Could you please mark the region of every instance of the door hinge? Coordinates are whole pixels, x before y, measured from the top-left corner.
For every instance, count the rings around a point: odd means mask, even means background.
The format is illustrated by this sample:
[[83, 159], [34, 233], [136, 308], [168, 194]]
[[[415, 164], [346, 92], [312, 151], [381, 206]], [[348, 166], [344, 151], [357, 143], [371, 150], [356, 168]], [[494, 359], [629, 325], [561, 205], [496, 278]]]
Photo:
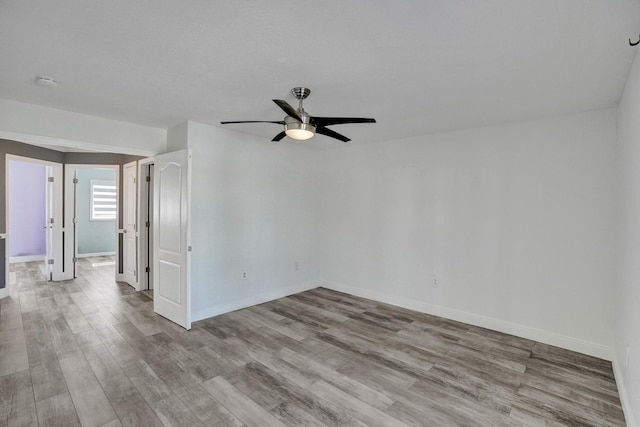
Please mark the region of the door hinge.
[[54, 182], [54, 177], [48, 177], [48, 182]]
[[73, 219], [73, 223], [76, 224], [77, 224], [77, 218], [74, 217]]
[[188, 246], [187, 249], [188, 252], [191, 252], [192, 250], [192, 246]]
[[134, 176], [133, 178], [133, 182], [135, 185], [136, 181], [136, 179]]
[[148, 266], [145, 268], [145, 272], [148, 273], [150, 272], [150, 268]]
[[47, 262], [48, 265], [52, 265], [54, 264], [54, 260], [52, 259], [48, 259]]
[[73, 178], [72, 182], [74, 183], [72, 184], [78, 184], [79, 181], [78, 178]]
[[74, 263], [78, 262], [78, 258], [77, 257], [73, 257], [73, 259], [72, 259]]
[[150, 228], [150, 222], [148, 221], [146, 221], [145, 226], [146, 228]]
[[151, 176], [149, 175], [147, 176], [146, 177], [146, 181], [149, 182], [151, 181]]
[[52, 224], [54, 223], [54, 218], [50, 218], [49, 223]]

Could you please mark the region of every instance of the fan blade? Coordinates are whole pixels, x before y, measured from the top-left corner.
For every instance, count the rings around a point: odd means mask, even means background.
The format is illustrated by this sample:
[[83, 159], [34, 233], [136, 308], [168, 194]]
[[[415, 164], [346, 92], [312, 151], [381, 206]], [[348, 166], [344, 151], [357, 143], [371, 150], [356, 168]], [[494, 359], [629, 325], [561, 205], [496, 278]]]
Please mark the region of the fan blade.
[[362, 123], [376, 123], [376, 120], [372, 118], [359, 118], [337, 117], [314, 117], [310, 117], [310, 122], [319, 126], [325, 126], [337, 124]]
[[317, 126], [316, 133], [331, 137], [339, 140], [343, 142], [347, 142], [351, 140], [345, 136], [338, 133], [330, 129], [321, 126]]
[[275, 102], [287, 115], [292, 117], [301, 122], [303, 121], [298, 112], [289, 104], [285, 101], [281, 100], [275, 100], [274, 98], [273, 102]]
[[277, 141], [275, 142], [282, 140], [286, 135], [286, 134], [283, 130], [282, 132], [276, 135], [272, 140], [273, 141]]
[[219, 123], [224, 124], [230, 124], [249, 123], [270, 123], [282, 125], [286, 124], [284, 122], [284, 121], [224, 121]]

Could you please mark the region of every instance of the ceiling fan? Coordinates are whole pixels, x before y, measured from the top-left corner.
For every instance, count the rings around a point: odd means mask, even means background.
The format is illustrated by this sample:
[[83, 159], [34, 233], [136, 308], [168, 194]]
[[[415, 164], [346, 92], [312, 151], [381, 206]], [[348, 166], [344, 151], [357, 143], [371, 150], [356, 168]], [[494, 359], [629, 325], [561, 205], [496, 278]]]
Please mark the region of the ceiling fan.
[[376, 123], [376, 119], [370, 118], [326, 117], [310, 116], [303, 108], [303, 100], [307, 98], [311, 92], [310, 89], [303, 87], [295, 87], [291, 91], [294, 96], [299, 100], [299, 105], [298, 109], [294, 109], [290, 104], [283, 100], [272, 100], [288, 115], [281, 121], [224, 121], [220, 124], [255, 123], [272, 123], [284, 126], [284, 130], [275, 136], [271, 141], [280, 141], [286, 136], [296, 140], [306, 140], [311, 138], [317, 133], [337, 139], [344, 142], [350, 141], [349, 138], [334, 131], [326, 127], [330, 125], [354, 123]]

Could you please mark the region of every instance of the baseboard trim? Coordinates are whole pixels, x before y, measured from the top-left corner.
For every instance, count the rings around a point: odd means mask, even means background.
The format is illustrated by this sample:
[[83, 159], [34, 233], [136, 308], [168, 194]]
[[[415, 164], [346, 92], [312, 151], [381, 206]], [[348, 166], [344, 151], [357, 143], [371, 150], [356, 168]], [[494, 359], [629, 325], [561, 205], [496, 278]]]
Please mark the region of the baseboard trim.
[[76, 254], [77, 258], [97, 257], [102, 256], [111, 256], [115, 255], [115, 252], [97, 252], [99, 253], [94, 253]]
[[620, 400], [623, 411], [625, 418], [626, 425], [629, 427], [637, 427], [638, 425], [635, 421], [632, 410], [628, 396], [627, 390], [622, 371], [618, 362], [618, 358], [614, 357], [612, 362], [614, 374], [615, 379], [618, 390]]
[[260, 304], [312, 289], [319, 287], [321, 285], [316, 281], [307, 282], [286, 288], [278, 289], [253, 296], [229, 303], [221, 304], [199, 310], [193, 313], [192, 322], [194, 322], [222, 314]]
[[39, 261], [45, 261], [46, 255], [25, 255], [23, 256], [17, 256], [11, 257], [9, 258], [9, 262], [13, 264], [14, 263], [32, 262]]
[[386, 293], [332, 282], [324, 281], [322, 286], [334, 290], [417, 311], [477, 326], [563, 348], [610, 361], [612, 360], [613, 351], [611, 347], [581, 339], [510, 322], [486, 316], [400, 297]]
[[193, 313], [192, 322], [194, 322], [229, 312], [274, 300], [322, 286], [326, 288], [385, 303], [477, 326], [563, 348], [603, 359], [609, 361], [613, 361], [613, 349], [608, 346], [581, 339], [506, 321], [486, 316], [404, 298], [382, 292], [326, 281], [319, 282], [313, 281], [256, 295], [229, 303], [221, 304], [199, 310]]

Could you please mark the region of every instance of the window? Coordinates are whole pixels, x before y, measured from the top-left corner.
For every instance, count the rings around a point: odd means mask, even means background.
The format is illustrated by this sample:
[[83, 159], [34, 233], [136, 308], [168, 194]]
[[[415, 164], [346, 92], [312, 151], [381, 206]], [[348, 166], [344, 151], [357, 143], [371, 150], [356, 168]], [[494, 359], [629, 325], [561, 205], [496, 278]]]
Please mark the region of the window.
[[90, 209], [91, 221], [113, 221], [116, 219], [117, 199], [116, 186], [115, 181], [91, 180], [91, 195], [90, 199], [91, 205]]

